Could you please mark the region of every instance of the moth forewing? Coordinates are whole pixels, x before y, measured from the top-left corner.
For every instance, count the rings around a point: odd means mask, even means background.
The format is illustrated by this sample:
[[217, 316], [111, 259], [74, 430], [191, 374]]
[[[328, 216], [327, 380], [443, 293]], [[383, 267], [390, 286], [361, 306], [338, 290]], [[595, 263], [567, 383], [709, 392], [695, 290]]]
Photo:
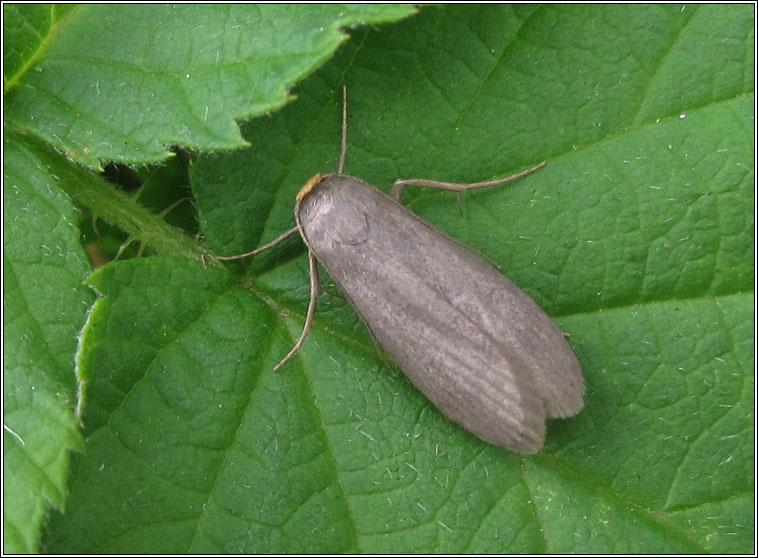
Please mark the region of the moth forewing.
[[582, 406], [583, 383], [579, 365], [559, 330], [532, 299], [470, 249], [430, 225], [369, 184], [353, 177], [342, 175], [320, 175], [298, 199], [297, 218], [302, 235], [308, 247], [344, 292], [375, 338], [412, 381], [443, 412], [486, 441], [526, 453], [537, 452], [543, 443], [545, 417], [576, 413]]

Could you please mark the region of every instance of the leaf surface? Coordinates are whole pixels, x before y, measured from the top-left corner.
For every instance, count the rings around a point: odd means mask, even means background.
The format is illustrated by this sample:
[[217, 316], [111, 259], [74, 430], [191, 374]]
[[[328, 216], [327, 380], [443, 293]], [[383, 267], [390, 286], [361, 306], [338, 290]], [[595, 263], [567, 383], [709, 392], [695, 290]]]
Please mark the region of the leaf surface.
[[[65, 513], [52, 515], [43, 545], [50, 552], [473, 553], [751, 553], [753, 546], [754, 472], [754, 300], [753, 17], [748, 6], [524, 6], [426, 6], [415, 16], [392, 26], [355, 30], [330, 61], [293, 90], [298, 100], [269, 116], [244, 123], [241, 133], [250, 148], [200, 155], [190, 167], [191, 185], [205, 246], [162, 228], [129, 204], [85, 194], [107, 188], [66, 186], [67, 191], [138, 238], [148, 235], [155, 257], [111, 263], [87, 279], [100, 296], [89, 314], [77, 357], [86, 388], [84, 423], [86, 453], [74, 463]], [[402, 199], [412, 210], [489, 259], [538, 302], [569, 336], [587, 382], [585, 408], [576, 418], [549, 422], [546, 447], [540, 455], [524, 457], [481, 442], [439, 413], [383, 355], [326, 273], [312, 332], [298, 355], [276, 374], [271, 370], [300, 335], [308, 300], [307, 260], [296, 236], [257, 258], [221, 268], [210, 255], [239, 253], [261, 245], [293, 226], [293, 195], [312, 174], [335, 170], [339, 147], [342, 84], [348, 85], [348, 172], [387, 191], [395, 178], [419, 177], [467, 182], [502, 176], [546, 160], [546, 168], [512, 185], [462, 194], [460, 215], [452, 193], [408, 188]], [[127, 136], [138, 148], [118, 146], [116, 160], [154, 161], [165, 143], [181, 143], [202, 151], [223, 146], [163, 135], [170, 127]], [[218, 91], [200, 91], [169, 119], [191, 129]], [[247, 92], [213, 116], [217, 124], [252, 115]], [[153, 66], [180, 77], [175, 60]], [[67, 153], [79, 154], [87, 142], [71, 140]], [[27, 136], [48, 137], [15, 119]], [[108, 92], [111, 110], [126, 104]], [[280, 94], [298, 77], [279, 81]]]

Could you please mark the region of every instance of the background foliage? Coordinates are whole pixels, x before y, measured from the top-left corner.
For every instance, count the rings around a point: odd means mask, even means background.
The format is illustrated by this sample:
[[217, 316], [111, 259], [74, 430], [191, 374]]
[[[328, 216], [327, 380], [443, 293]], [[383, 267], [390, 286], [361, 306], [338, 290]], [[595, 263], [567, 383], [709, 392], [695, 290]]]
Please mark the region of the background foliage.
[[[754, 535], [754, 304], [753, 15], [751, 6], [428, 6], [412, 17], [410, 8], [390, 6], [82, 6], [4, 5], [4, 519], [6, 552], [369, 552], [750, 553]], [[526, 458], [484, 443], [443, 417], [380, 352], [334, 284], [325, 279], [313, 330], [299, 356], [277, 373], [271, 371], [300, 333], [308, 297], [307, 262], [297, 238], [252, 261], [221, 267], [211, 255], [251, 250], [292, 226], [293, 193], [314, 173], [334, 170], [339, 146], [340, 88], [345, 83], [349, 92], [348, 172], [386, 189], [399, 176], [471, 181], [507, 174], [546, 159], [547, 168], [511, 186], [463, 195], [461, 217], [452, 194], [418, 189], [403, 195], [411, 209], [489, 258], [540, 303], [569, 336], [588, 383], [584, 410], [577, 418], [551, 422], [544, 452]], [[92, 272], [94, 263], [126, 241], [134, 243], [116, 260]], [[108, 160], [131, 164], [97, 174]]]

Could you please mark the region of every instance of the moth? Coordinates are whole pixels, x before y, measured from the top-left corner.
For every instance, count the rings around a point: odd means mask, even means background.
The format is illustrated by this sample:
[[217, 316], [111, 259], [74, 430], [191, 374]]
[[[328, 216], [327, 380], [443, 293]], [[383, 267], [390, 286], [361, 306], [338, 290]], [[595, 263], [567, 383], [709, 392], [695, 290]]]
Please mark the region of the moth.
[[583, 408], [584, 384], [580, 367], [562, 332], [528, 295], [473, 251], [415, 215], [398, 202], [403, 186], [413, 185], [457, 191], [494, 186], [518, 179], [544, 166], [544, 162], [519, 173], [490, 181], [466, 184], [420, 179], [396, 180], [389, 196], [362, 180], [343, 174], [346, 146], [346, 91], [343, 87], [342, 145], [336, 174], [315, 174], [297, 193], [294, 211], [296, 226], [273, 241], [249, 253], [217, 259], [234, 259], [258, 254], [298, 231], [308, 249], [311, 293], [304, 329], [295, 346], [274, 369], [282, 367], [302, 345], [312, 322], [318, 291], [317, 259], [346, 296], [371, 333], [412, 382], [445, 415], [485, 441], [523, 453], [538, 453], [544, 442], [546, 417], [571, 417]]

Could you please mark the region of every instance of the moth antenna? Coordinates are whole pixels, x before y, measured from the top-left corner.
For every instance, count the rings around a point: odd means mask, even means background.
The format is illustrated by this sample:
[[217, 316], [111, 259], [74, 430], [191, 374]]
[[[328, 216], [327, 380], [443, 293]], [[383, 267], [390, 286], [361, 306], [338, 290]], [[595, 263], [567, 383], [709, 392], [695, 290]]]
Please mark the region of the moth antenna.
[[296, 226], [282, 234], [278, 237], [266, 244], [249, 252], [232, 256], [214, 256], [218, 260], [226, 261], [240, 259], [247, 257], [256, 255], [278, 244], [300, 228]]
[[343, 96], [342, 119], [342, 124], [341, 133], [342, 137], [341, 142], [341, 149], [338, 162], [337, 174], [342, 175], [345, 161], [346, 153], [347, 113], [347, 99], [346, 86], [343, 84]]

